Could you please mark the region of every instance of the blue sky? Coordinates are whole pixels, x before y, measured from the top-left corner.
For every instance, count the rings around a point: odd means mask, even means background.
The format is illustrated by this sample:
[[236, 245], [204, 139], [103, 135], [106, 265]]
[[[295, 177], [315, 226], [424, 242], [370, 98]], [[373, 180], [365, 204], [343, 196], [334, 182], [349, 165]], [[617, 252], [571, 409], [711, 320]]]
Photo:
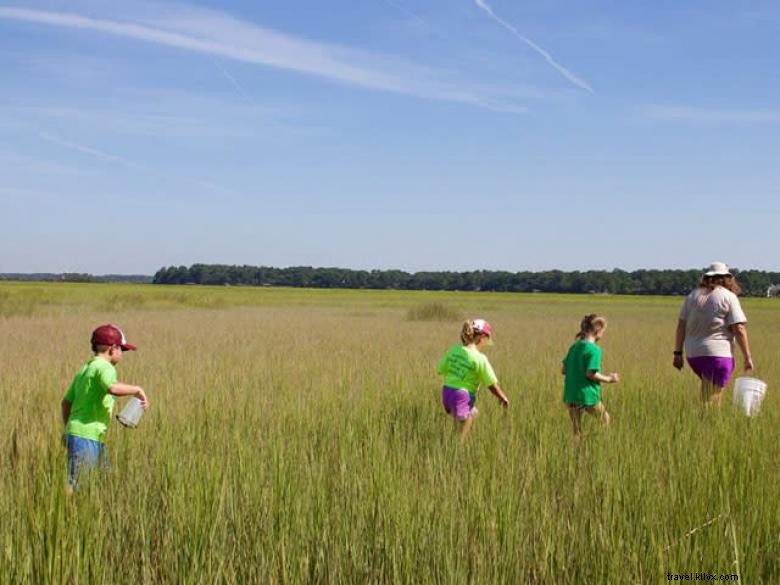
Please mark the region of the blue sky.
[[689, 2], [450, 0], [355, 0], [209, 3], [67, 1], [0, 2], [0, 272], [79, 271], [98, 273], [152, 273], [162, 266], [206, 262], [284, 266], [302, 265], [419, 270], [507, 269], [512, 270], [702, 267], [717, 259], [742, 268], [779, 269], [780, 83], [776, 61], [780, 46], [780, 4], [769, 2], [693, 0]]

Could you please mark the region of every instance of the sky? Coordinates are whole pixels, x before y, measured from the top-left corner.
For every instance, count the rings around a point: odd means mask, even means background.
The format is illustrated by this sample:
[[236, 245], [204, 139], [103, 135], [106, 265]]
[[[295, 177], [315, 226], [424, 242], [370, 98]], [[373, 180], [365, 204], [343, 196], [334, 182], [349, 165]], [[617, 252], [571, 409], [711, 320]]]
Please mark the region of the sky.
[[498, 270], [700, 268], [717, 259], [739, 268], [780, 269], [780, 101], [780, 3], [714, 0], [630, 2], [623, 0], [315, 0], [196, 2], [0, 0], [0, 272], [68, 272], [152, 274], [162, 266], [202, 263], [424, 270]]

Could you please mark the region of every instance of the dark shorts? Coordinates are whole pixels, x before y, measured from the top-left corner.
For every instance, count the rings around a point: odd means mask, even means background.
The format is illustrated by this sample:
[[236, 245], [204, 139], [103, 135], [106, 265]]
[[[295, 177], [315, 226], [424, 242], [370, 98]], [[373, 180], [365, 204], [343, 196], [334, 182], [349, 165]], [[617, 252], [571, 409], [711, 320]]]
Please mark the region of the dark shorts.
[[464, 421], [471, 417], [473, 413], [475, 398], [475, 394], [465, 389], [459, 389], [442, 386], [442, 403], [446, 412], [455, 418], [460, 421]]
[[577, 411], [581, 412], [589, 409], [594, 408], [599, 406], [600, 402], [599, 403], [593, 404], [566, 403], [565, 404], [568, 409], [572, 411]]
[[691, 368], [702, 380], [706, 380], [721, 388], [727, 386], [735, 368], [735, 362], [733, 357], [698, 356], [700, 357], [689, 357], [687, 360]]

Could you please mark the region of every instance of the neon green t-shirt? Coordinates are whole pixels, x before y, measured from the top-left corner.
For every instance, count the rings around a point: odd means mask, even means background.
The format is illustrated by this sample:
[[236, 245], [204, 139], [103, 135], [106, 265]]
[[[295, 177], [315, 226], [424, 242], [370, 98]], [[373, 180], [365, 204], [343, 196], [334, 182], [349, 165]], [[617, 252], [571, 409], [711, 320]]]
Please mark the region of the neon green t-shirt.
[[475, 393], [481, 384], [486, 387], [497, 383], [497, 377], [487, 357], [475, 348], [471, 348], [461, 345], [457, 345], [448, 350], [438, 366], [438, 373], [444, 376], [444, 385], [456, 389], [464, 389]]
[[589, 379], [586, 375], [587, 371], [601, 372], [601, 365], [602, 351], [598, 345], [588, 340], [578, 340], [570, 348], [567, 355], [563, 360], [563, 364], [566, 370], [563, 399], [565, 403], [592, 406], [598, 404], [601, 399], [601, 392], [600, 383]]
[[108, 427], [114, 404], [114, 396], [108, 393], [110, 386], [117, 382], [116, 368], [107, 360], [96, 355], [80, 369], [66, 393], [64, 399], [71, 403], [71, 412], [65, 430], [66, 434], [102, 442], [102, 437]]

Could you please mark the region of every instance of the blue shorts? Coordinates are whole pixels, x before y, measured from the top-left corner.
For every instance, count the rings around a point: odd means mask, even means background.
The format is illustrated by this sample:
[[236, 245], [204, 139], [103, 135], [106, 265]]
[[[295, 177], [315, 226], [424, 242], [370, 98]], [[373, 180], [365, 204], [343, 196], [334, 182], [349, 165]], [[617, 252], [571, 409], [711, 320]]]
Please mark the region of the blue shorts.
[[75, 487], [78, 475], [83, 471], [94, 469], [100, 465], [103, 469], [108, 469], [105, 445], [101, 442], [67, 434], [66, 439], [68, 458], [69, 477], [68, 484]]

